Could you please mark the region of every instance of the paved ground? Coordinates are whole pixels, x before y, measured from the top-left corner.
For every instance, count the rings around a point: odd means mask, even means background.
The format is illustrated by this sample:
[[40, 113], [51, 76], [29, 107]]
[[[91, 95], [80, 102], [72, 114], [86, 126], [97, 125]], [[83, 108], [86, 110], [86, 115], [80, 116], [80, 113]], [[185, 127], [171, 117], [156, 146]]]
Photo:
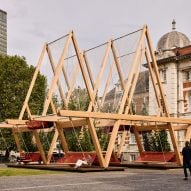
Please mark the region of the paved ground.
[[47, 175], [26, 176], [8, 177], [0, 177], [0, 191], [56, 191], [73, 191], [71, 190], [80, 191], [114, 191], [152, 191], [187, 191], [191, 190], [191, 178], [187, 181], [183, 181], [183, 173], [182, 169], [163, 170], [127, 169], [123, 172], [107, 172], [85, 173], [77, 173], [63, 172], [63, 174]]

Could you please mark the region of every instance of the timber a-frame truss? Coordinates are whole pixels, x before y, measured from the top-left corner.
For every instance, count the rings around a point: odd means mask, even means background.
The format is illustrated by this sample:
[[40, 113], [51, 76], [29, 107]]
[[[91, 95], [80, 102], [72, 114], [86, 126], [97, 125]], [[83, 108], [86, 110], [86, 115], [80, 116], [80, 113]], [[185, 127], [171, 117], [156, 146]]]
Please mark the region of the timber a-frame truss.
[[[72, 32], [65, 36], [66, 40], [61, 54], [58, 63], [55, 64], [49, 48], [49, 44], [45, 44], [42, 51], [32, 80], [18, 120], [6, 120], [6, 128], [12, 128], [14, 137], [19, 151], [21, 150], [17, 133], [20, 131], [32, 131], [34, 136], [44, 164], [49, 164], [51, 159], [52, 153], [58, 138], [60, 139], [63, 149], [66, 154], [69, 151], [66, 139], [62, 129], [67, 128], [83, 126], [87, 126], [101, 167], [108, 167], [112, 153], [114, 149], [116, 139], [121, 125], [133, 124], [132, 125], [140, 154], [144, 151], [139, 134], [140, 131], [153, 130], [155, 126], [151, 125], [146, 127], [141, 126], [143, 122], [163, 124], [158, 126], [159, 129], [165, 129], [169, 131], [176, 158], [178, 164], [181, 164], [181, 159], [174, 131], [182, 128], [187, 129], [187, 139], [190, 139], [191, 129], [190, 130], [191, 120], [187, 119], [174, 118], [170, 117], [164, 93], [162, 86], [154, 53], [147, 25], [140, 30], [140, 35], [132, 62], [128, 63], [131, 67], [128, 76], [124, 76], [118, 54], [115, 45], [115, 40], [110, 40], [106, 43], [106, 47], [97, 78], [93, 80], [92, 72], [86, 52], [80, 52], [74, 33]], [[140, 67], [144, 58], [146, 59], [149, 73], [154, 90], [159, 112], [157, 116], [148, 116], [132, 115], [130, 110], [131, 108], [131, 104], [140, 72]], [[54, 75], [44, 103], [43, 113], [39, 116], [35, 116], [32, 114], [28, 103], [44, 57], [45, 53], [47, 53]], [[123, 93], [118, 110], [114, 113], [107, 113], [103, 112], [99, 109], [104, 103], [109, 83], [111, 79], [111, 75], [114, 69], [116, 69]], [[46, 156], [39, 137], [39, 130], [29, 130], [26, 125], [26, 121], [22, 119], [26, 111], [30, 120], [43, 121], [49, 121], [54, 122], [54, 127], [55, 131], [48, 154]], [[69, 100], [73, 91], [77, 73], [81, 73], [90, 101], [89, 106], [87, 111], [72, 111], [68, 109]], [[107, 149], [104, 155], [96, 132], [95, 120], [100, 120], [100, 128], [106, 126], [112, 126], [111, 133]], [[68, 49], [68, 48], [71, 43], [75, 50], [77, 61], [73, 78], [69, 80], [64, 69], [64, 65]], [[102, 86], [101, 81], [106, 67], [109, 54], [112, 54], [114, 63], [110, 67], [105, 85], [104, 92], [100, 103], [96, 98], [99, 89]], [[57, 85], [61, 97], [64, 103], [64, 107], [58, 110], [54, 104], [52, 98]], [[62, 83], [66, 83], [68, 88], [67, 95], [62, 88]], [[60, 82], [59, 77], [62, 73], [64, 76], [65, 82]], [[53, 115], [47, 115], [47, 111], [51, 107]], [[175, 127], [172, 124], [180, 124]], [[125, 140], [125, 132], [122, 140]], [[185, 124], [184, 127], [180, 125]]]

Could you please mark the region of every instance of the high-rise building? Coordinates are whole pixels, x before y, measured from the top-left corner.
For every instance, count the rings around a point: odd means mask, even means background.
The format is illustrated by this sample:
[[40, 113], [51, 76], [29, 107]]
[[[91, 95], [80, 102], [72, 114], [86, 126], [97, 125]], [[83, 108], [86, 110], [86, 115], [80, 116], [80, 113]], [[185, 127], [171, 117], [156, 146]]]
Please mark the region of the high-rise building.
[[4, 11], [0, 9], [0, 54], [7, 54], [7, 13]]

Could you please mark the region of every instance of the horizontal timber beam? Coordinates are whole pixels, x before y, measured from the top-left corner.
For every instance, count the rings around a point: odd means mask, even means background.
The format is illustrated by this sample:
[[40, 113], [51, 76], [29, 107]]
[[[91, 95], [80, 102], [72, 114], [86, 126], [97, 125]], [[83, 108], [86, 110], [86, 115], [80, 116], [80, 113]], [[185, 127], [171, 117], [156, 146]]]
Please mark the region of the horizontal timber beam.
[[170, 123], [190, 124], [191, 124], [191, 120], [189, 119], [178, 118], [170, 117], [165, 117], [147, 116], [136, 115], [120, 114], [103, 113], [99, 112], [88, 112], [78, 111], [64, 110], [60, 110], [59, 113], [60, 116], [66, 117], [70, 117], [87, 118], [92, 118], [107, 119], [120, 120], [137, 121], [157, 122]]
[[13, 125], [25, 125], [28, 120], [24, 120], [14, 119], [6, 119], [6, 123]]

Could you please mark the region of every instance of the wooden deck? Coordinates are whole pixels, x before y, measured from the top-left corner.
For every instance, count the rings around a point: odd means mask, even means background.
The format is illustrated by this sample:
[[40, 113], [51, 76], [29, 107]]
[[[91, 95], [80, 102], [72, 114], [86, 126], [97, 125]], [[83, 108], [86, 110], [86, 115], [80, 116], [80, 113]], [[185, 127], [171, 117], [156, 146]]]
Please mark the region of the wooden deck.
[[113, 167], [103, 168], [96, 166], [86, 167], [74, 168], [73, 166], [65, 165], [48, 165], [32, 164], [7, 164], [7, 167], [18, 168], [25, 168], [32, 169], [49, 170], [63, 171], [78, 172], [93, 172], [116, 171], [123, 171], [126, 169], [123, 167]]

